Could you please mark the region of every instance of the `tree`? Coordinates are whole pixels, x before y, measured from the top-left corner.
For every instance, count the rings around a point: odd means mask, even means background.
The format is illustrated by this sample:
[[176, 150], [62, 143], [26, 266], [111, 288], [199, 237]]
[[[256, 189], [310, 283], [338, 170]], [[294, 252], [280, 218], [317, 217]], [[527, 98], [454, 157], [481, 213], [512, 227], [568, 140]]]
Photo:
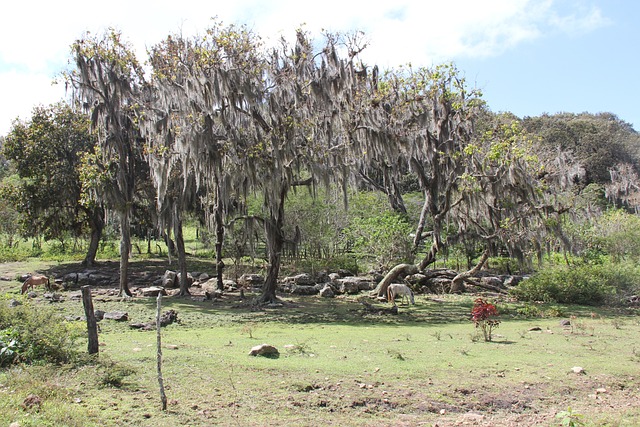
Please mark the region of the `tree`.
[[89, 33], [73, 44], [72, 49], [76, 69], [66, 75], [72, 87], [74, 99], [86, 110], [90, 113], [92, 127], [96, 131], [101, 156], [106, 168], [103, 172], [103, 178], [108, 184], [96, 189], [99, 196], [108, 202], [109, 206], [117, 212], [120, 218], [121, 241], [120, 246], [120, 295], [131, 295], [128, 285], [129, 258], [131, 245], [130, 223], [131, 211], [134, 200], [136, 173], [136, 159], [142, 157], [137, 115], [139, 108], [138, 102], [144, 82], [143, 71], [130, 47], [120, 39], [122, 34], [111, 28], [101, 37], [92, 37]]
[[83, 203], [80, 167], [83, 154], [93, 150], [96, 137], [90, 132], [88, 119], [83, 115], [76, 112], [67, 104], [61, 103], [46, 107], [34, 107], [31, 119], [25, 122], [15, 122], [5, 140], [3, 150], [5, 155], [12, 163], [21, 179], [15, 201], [23, 219], [29, 226], [23, 229], [32, 235], [44, 235], [45, 239], [58, 239], [63, 242], [69, 231], [79, 238], [88, 226], [90, 237], [90, 244], [82, 264], [90, 266], [94, 264], [104, 224], [104, 210], [99, 203]]

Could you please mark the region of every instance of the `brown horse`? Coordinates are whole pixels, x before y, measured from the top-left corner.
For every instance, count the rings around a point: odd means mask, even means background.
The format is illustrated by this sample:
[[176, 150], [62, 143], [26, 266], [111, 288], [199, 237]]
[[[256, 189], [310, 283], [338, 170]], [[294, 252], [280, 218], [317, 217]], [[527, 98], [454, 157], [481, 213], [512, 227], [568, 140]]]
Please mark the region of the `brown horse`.
[[45, 285], [46, 290], [51, 290], [50, 282], [48, 277], [43, 275], [32, 275], [23, 283], [21, 291], [21, 295], [28, 291], [29, 286], [33, 291], [34, 286]]

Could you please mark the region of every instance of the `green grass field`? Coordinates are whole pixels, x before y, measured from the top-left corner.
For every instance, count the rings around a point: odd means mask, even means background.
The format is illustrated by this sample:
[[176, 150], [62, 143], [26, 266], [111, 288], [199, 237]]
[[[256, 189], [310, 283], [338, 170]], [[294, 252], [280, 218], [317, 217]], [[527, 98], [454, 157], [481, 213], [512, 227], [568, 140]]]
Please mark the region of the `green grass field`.
[[[399, 316], [368, 314], [355, 297], [328, 299], [283, 296], [284, 305], [257, 310], [234, 294], [227, 294], [222, 301], [200, 301], [189, 298], [164, 297], [162, 310], [177, 309], [179, 321], [162, 329], [163, 374], [169, 406], [166, 412], [161, 409], [156, 367], [156, 331], [137, 331], [128, 326], [130, 322], [148, 322], [155, 317], [156, 298], [121, 299], [110, 296], [94, 298], [94, 309], [128, 312], [129, 322], [101, 321], [99, 358], [70, 367], [20, 365], [0, 372], [0, 424], [27, 426], [368, 426], [541, 425], [640, 426], [640, 404], [637, 398], [640, 387], [640, 320], [637, 309], [597, 309], [574, 306], [530, 306], [507, 300], [496, 301], [501, 314], [501, 324], [494, 332], [494, 342], [485, 342], [470, 320], [472, 296], [419, 295], [414, 306], [400, 306]], [[84, 314], [81, 301], [72, 299], [73, 291], [62, 293], [66, 300], [53, 304], [33, 300], [34, 307], [53, 309], [52, 322]], [[280, 352], [279, 358], [249, 357], [250, 348], [264, 342], [276, 346]], [[18, 298], [18, 282], [1, 282], [0, 287], [6, 298]], [[37, 395], [41, 403], [30, 407], [24, 401], [30, 395]], [[571, 319], [571, 327], [561, 326], [561, 319]], [[571, 371], [576, 365], [585, 369], [581, 375]], [[76, 344], [84, 351], [87, 342], [82, 340]], [[76, 327], [83, 330], [85, 322], [77, 321]]]

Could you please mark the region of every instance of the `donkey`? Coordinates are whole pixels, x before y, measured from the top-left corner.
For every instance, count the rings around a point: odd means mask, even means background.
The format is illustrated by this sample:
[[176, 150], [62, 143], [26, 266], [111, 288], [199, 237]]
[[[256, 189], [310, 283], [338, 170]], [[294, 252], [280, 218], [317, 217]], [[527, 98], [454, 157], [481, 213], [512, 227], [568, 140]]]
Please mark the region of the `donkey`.
[[46, 290], [51, 290], [50, 280], [47, 276], [41, 275], [32, 275], [22, 284], [21, 294], [24, 294], [29, 288], [34, 289], [34, 286], [45, 285]]
[[387, 289], [387, 300], [394, 305], [396, 305], [395, 300], [396, 296], [401, 296], [401, 303], [404, 303], [405, 296], [406, 298], [407, 296], [411, 304], [415, 305], [414, 296], [413, 292], [407, 285], [403, 284], [390, 284]]

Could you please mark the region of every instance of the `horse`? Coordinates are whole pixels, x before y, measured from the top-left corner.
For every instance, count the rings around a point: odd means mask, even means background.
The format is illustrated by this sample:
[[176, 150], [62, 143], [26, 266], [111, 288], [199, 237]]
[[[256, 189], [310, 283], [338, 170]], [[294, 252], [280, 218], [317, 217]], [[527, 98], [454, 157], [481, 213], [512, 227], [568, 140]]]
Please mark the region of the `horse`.
[[41, 275], [32, 275], [27, 279], [26, 279], [22, 286], [21, 294], [27, 293], [28, 288], [34, 289], [34, 286], [45, 285], [46, 290], [51, 290], [50, 280], [47, 276]]
[[387, 289], [387, 300], [394, 305], [396, 305], [395, 298], [400, 295], [401, 297], [401, 303], [404, 303], [405, 296], [410, 300], [411, 304], [415, 305], [414, 296], [413, 292], [407, 285], [403, 284], [390, 284]]

